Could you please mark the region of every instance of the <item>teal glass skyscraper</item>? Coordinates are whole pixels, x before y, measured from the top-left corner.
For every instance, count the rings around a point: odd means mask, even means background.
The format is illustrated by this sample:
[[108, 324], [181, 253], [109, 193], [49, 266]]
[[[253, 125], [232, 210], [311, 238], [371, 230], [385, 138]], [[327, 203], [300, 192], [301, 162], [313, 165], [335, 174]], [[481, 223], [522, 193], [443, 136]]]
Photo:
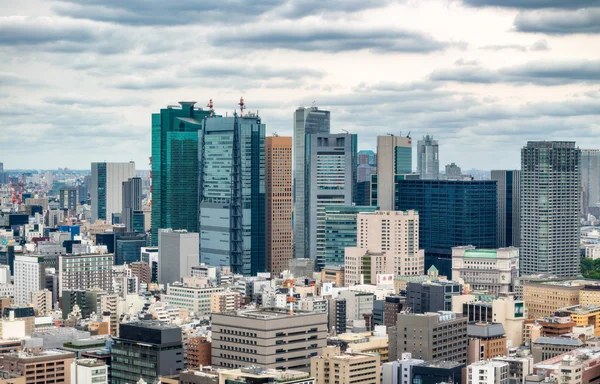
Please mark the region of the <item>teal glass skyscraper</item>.
[[266, 270], [265, 249], [265, 221], [266, 217], [265, 198], [265, 126], [257, 115], [249, 114], [245, 116], [219, 117], [205, 119], [199, 135], [199, 184], [200, 258], [203, 263], [214, 266], [230, 266], [233, 273], [252, 275]]
[[325, 265], [344, 265], [345, 247], [356, 247], [357, 241], [357, 217], [358, 213], [371, 212], [379, 211], [379, 207], [373, 206], [329, 206], [325, 208]]
[[156, 246], [158, 242], [158, 228], [184, 229], [193, 232], [198, 232], [198, 133], [201, 129], [204, 118], [210, 116], [210, 111], [194, 108], [195, 102], [187, 102], [181, 101], [179, 106], [169, 106], [158, 113], [152, 115], [152, 208], [151, 225], [152, 245]]

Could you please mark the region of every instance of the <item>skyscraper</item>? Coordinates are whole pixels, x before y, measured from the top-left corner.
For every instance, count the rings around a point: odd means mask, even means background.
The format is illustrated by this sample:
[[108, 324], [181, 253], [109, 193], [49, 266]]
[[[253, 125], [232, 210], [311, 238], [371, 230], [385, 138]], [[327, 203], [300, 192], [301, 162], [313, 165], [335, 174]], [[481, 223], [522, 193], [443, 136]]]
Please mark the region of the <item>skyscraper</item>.
[[126, 225], [126, 232], [143, 232], [143, 222], [142, 225], [141, 231], [139, 227], [134, 229], [134, 212], [142, 212], [141, 202], [142, 204], [142, 179], [138, 177], [133, 177], [122, 183], [122, 196], [123, 206], [121, 216], [122, 224]]
[[280, 137], [275, 136], [266, 138], [265, 151], [266, 155], [265, 172], [266, 196], [266, 270], [275, 274], [279, 274], [284, 270], [288, 269], [289, 261], [293, 256], [292, 237], [292, 210], [293, 206], [292, 191], [292, 137]]
[[395, 185], [396, 175], [410, 174], [412, 171], [412, 138], [406, 137], [389, 135], [387, 136], [378, 136], [377, 141], [377, 204], [383, 210], [394, 210], [395, 190]]
[[73, 186], [66, 186], [59, 189], [59, 205], [61, 209], [65, 209], [71, 211], [71, 213], [76, 213], [79, 200], [78, 192], [78, 188]]
[[[303, 227], [306, 231], [303, 236], [305, 240], [304, 246], [307, 251], [303, 253], [309, 258], [316, 260], [317, 271], [324, 267], [325, 251], [325, 206], [350, 206], [355, 203], [356, 193], [356, 170], [357, 134], [306, 134], [306, 174], [305, 185], [306, 197], [304, 219], [304, 224], [296, 221], [297, 227]], [[296, 247], [303, 245], [296, 242]]]
[[152, 245], [157, 245], [158, 241], [157, 233], [159, 228], [185, 229], [191, 232], [198, 232], [198, 137], [204, 118], [210, 116], [210, 111], [194, 108], [195, 102], [180, 101], [180, 107], [169, 106], [158, 113], [152, 115], [152, 206], [151, 223]]
[[495, 180], [497, 184], [497, 247], [500, 248], [513, 246], [518, 248], [520, 244], [520, 178], [521, 172], [518, 170], [491, 170], [491, 180]]
[[330, 111], [320, 110], [316, 107], [305, 108], [300, 106], [294, 113], [294, 199], [295, 203], [294, 212], [294, 258], [303, 258], [308, 257], [306, 245], [304, 222], [305, 224], [305, 179], [306, 175], [305, 156], [305, 143], [307, 134], [326, 134], [330, 133]]
[[439, 148], [437, 140], [433, 140], [433, 136], [427, 135], [422, 138], [424, 139], [417, 142], [417, 173], [419, 173], [421, 179], [439, 179]]
[[176, 282], [180, 282], [183, 277], [191, 276], [192, 272], [192, 267], [199, 265], [199, 233], [190, 233], [184, 230], [161, 229], [158, 234], [159, 238], [159, 273], [158, 278], [160, 283], [168, 284]]
[[127, 180], [135, 175], [135, 162], [121, 163], [112, 163], [100, 162], [91, 164], [92, 175], [91, 184], [91, 192], [90, 190], [92, 208], [91, 217], [92, 222], [98, 219], [103, 220], [111, 220], [113, 214], [117, 213], [120, 214], [122, 210], [122, 182]]
[[376, 164], [376, 155], [374, 151], [370, 150], [360, 150], [357, 155], [358, 160], [357, 161], [358, 165], [367, 164], [373, 166], [377, 165]]
[[199, 135], [199, 153], [200, 170], [199, 175], [200, 213], [200, 256], [202, 262], [212, 266], [230, 266], [232, 272], [253, 275], [266, 269], [265, 251], [265, 219], [266, 215], [265, 198], [265, 125], [258, 116], [251, 114], [245, 116], [219, 117], [205, 119]]
[[600, 150], [594, 149], [581, 149], [581, 174], [582, 196], [582, 213], [587, 214], [589, 210], [589, 207], [597, 205], [600, 201]]
[[580, 166], [581, 152], [575, 146], [575, 142], [557, 142], [541, 141], [539, 142], [528, 142], [521, 152], [521, 225], [520, 262], [521, 274], [549, 273], [559, 276], [575, 276], [579, 274], [579, 217], [581, 202], [579, 193], [581, 182]]

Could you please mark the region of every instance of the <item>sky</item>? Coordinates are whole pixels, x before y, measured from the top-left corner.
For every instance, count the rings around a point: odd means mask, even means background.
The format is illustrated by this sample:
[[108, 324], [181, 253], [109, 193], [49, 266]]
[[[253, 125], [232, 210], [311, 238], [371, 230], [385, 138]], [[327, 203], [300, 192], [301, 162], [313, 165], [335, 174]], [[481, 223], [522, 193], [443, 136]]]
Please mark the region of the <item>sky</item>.
[[331, 111], [332, 134], [347, 131], [358, 134], [359, 149], [376, 149], [376, 135], [409, 134], [416, 140], [429, 133], [440, 142], [440, 168], [453, 161], [464, 169], [519, 169], [521, 148], [529, 140], [573, 140], [582, 148], [600, 148], [600, 0], [160, 0], [4, 0], [0, 2], [0, 160], [6, 168], [49, 169], [61, 167], [88, 169], [93, 161], [135, 161], [137, 169], [148, 169], [151, 144], [151, 114], [182, 100], [193, 100], [204, 109], [211, 98], [218, 114], [232, 113], [242, 95], [249, 110], [258, 110], [269, 134], [292, 136], [294, 109], [313, 104]]

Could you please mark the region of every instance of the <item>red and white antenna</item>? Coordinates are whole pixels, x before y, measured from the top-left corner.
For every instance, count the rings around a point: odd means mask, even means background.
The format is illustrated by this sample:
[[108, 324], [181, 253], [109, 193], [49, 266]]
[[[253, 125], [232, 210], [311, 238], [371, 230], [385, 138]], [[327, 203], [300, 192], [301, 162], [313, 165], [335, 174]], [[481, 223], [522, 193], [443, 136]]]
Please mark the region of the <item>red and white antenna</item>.
[[207, 106], [209, 109], [210, 114], [209, 116], [211, 119], [214, 115], [213, 101], [214, 100], [210, 99], [208, 104]]
[[240, 116], [243, 117], [243, 110], [245, 109], [245, 105], [243, 97], [242, 98], [241, 96], [240, 101], [238, 104], [240, 107]]

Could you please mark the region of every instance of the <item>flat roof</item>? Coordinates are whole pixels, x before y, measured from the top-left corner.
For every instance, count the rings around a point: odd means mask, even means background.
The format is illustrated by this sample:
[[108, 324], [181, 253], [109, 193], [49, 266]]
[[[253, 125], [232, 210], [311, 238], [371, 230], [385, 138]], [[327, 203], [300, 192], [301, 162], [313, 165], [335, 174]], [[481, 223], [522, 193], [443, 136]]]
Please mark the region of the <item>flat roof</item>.
[[242, 310], [226, 312], [222, 312], [214, 315], [221, 315], [238, 317], [242, 317], [267, 320], [274, 319], [281, 319], [302, 316], [321, 315], [325, 313], [300, 310], [294, 310], [292, 315], [290, 315], [289, 309], [272, 307], [266, 307], [268, 308], [263, 308]]

